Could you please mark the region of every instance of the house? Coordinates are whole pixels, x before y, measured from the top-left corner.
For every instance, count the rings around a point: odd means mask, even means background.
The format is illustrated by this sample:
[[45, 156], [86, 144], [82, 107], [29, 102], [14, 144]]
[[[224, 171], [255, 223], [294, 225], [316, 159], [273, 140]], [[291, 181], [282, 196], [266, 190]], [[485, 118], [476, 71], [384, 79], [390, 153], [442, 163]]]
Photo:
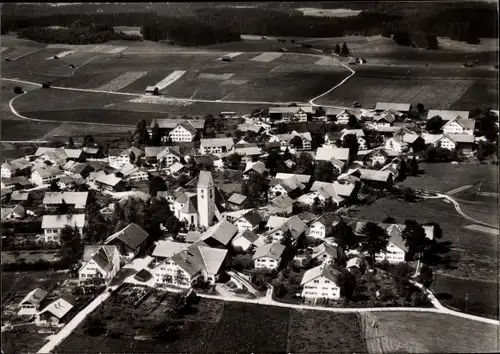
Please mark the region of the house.
[[348, 165], [350, 160], [349, 155], [349, 148], [339, 148], [331, 146], [324, 146], [318, 148], [316, 152], [315, 161], [331, 161], [334, 159], [338, 160]]
[[26, 189], [31, 187], [31, 183], [26, 176], [16, 176], [16, 177], [6, 178], [2, 178], [1, 181], [1, 189], [4, 190], [13, 190]]
[[475, 123], [475, 119], [464, 119], [459, 116], [448, 121], [442, 128], [444, 134], [451, 134], [470, 135], [474, 135]]
[[231, 210], [235, 210], [244, 209], [247, 205], [248, 198], [245, 196], [237, 193], [233, 193], [229, 198], [226, 203], [227, 208]]
[[19, 316], [26, 315], [35, 315], [38, 311], [40, 307], [41, 302], [46, 298], [47, 292], [40, 288], [35, 288], [26, 295], [21, 301], [18, 306], [20, 309], [18, 313]]
[[210, 248], [207, 244], [202, 241], [197, 241], [188, 247], [162, 262], [158, 266], [154, 268], [153, 273], [155, 277], [156, 286], [160, 287], [165, 286], [174, 286], [185, 289], [189, 288], [198, 281], [208, 282], [211, 284], [215, 284], [228, 260], [228, 251], [223, 249]]
[[90, 279], [98, 278], [103, 279], [105, 284], [109, 284], [118, 272], [120, 269], [120, 256], [118, 248], [116, 246], [106, 245], [98, 246], [100, 245], [87, 245], [84, 250], [83, 263], [78, 272], [80, 284], [84, 284]]
[[280, 266], [282, 260], [282, 256], [284, 251], [286, 247], [279, 243], [271, 243], [260, 246], [256, 249], [254, 254], [252, 258], [254, 261], [255, 268], [259, 268], [276, 269]]
[[124, 180], [120, 178], [113, 174], [106, 175], [103, 171], [99, 171], [102, 172], [95, 177], [94, 181], [98, 189], [114, 192], [120, 192], [126, 190], [126, 184]]
[[235, 153], [241, 156], [242, 156], [242, 162], [244, 163], [253, 161], [263, 154], [263, 153], [260, 147], [259, 147], [255, 144], [244, 144], [247, 146], [236, 146]]
[[472, 150], [475, 145], [475, 140], [473, 135], [465, 134], [445, 134], [439, 139], [434, 143], [435, 146], [451, 150], [455, 149], [468, 150], [472, 151]]
[[388, 152], [385, 149], [379, 148], [373, 150], [365, 157], [365, 161], [369, 162], [373, 165], [377, 165], [378, 164], [383, 166], [387, 163], [389, 156]]
[[66, 159], [66, 161], [76, 161], [81, 162], [85, 161], [85, 155], [82, 149], [67, 149], [65, 148], [64, 150], [67, 156]]
[[236, 220], [234, 224], [235, 224], [238, 229], [238, 230], [241, 234], [247, 230], [252, 231], [256, 231], [259, 227], [261, 221], [261, 217], [259, 213], [258, 214], [255, 210], [251, 210]]
[[66, 162], [68, 158], [68, 156], [64, 148], [39, 147], [35, 153], [35, 157], [37, 158], [37, 161], [43, 162], [47, 162], [53, 165], [57, 165], [62, 164]]
[[271, 215], [268, 220], [265, 226], [266, 231], [269, 231], [279, 227], [283, 226], [288, 219], [289, 218], [284, 217], [280, 217], [275, 215]]
[[393, 182], [393, 173], [387, 170], [383, 171], [372, 170], [364, 169], [358, 169], [349, 174], [357, 176], [365, 183], [375, 187], [383, 188], [387, 188], [391, 186]]
[[336, 181], [332, 183], [328, 182], [315, 181], [311, 187], [310, 192], [298, 198], [297, 202], [307, 205], [313, 205], [316, 198], [318, 198], [320, 202], [324, 203], [327, 199], [331, 198], [333, 203], [337, 204], [339, 206], [343, 205], [346, 201], [355, 196], [356, 192], [356, 186], [354, 183], [346, 182], [342, 182]]
[[168, 133], [171, 142], [192, 142], [195, 138], [197, 131], [195, 127], [191, 124], [192, 123], [188, 120], [179, 123], [175, 128]]
[[234, 142], [232, 138], [216, 138], [212, 139], [200, 139], [200, 154], [213, 154], [220, 157], [226, 157], [234, 152]]
[[104, 242], [105, 245], [111, 245], [116, 246], [119, 251], [120, 257], [124, 258], [129, 260], [133, 258], [142, 250], [144, 250], [147, 245], [147, 240], [150, 234], [134, 223], [132, 223], [127, 226], [121, 230], [113, 234], [107, 238]]
[[312, 116], [313, 112], [313, 106], [303, 106], [301, 107], [269, 107], [269, 115], [271, 122], [296, 123], [303, 123], [308, 121], [308, 118]]
[[337, 244], [330, 244], [325, 242], [313, 248], [312, 251], [311, 258], [316, 261], [318, 261], [324, 264], [330, 264], [334, 262], [339, 256], [339, 250]]
[[288, 231], [293, 239], [293, 244], [296, 245], [305, 234], [308, 228], [306, 224], [298, 217], [298, 216], [294, 215], [288, 219], [281, 225], [265, 233], [265, 237], [270, 239], [274, 242], [280, 242]]
[[[201, 238], [207, 245], [218, 248], [221, 247], [227, 247], [230, 243], [239, 230], [237, 226], [228, 221], [224, 219], [218, 223], [210, 228]], [[255, 216], [249, 216], [249, 220], [250, 219]]]
[[289, 195], [293, 199], [299, 196], [302, 190], [305, 189], [305, 185], [300, 182], [297, 176], [293, 175], [286, 179], [279, 179], [273, 178], [270, 182], [270, 187], [268, 193], [268, 198], [272, 199], [281, 195]]
[[267, 207], [270, 214], [275, 214], [282, 213], [291, 214], [293, 211], [293, 206], [294, 200], [292, 199], [287, 195], [280, 195], [269, 201], [269, 205]]
[[168, 167], [165, 171], [166, 174], [177, 178], [181, 176], [183, 174], [187, 172], [187, 167], [178, 162], [175, 162], [175, 163]]
[[111, 167], [118, 169], [120, 169], [123, 165], [131, 163], [130, 158], [132, 152], [135, 157], [133, 164], [137, 163], [145, 154], [144, 148], [143, 150], [134, 146], [125, 150], [109, 149], [108, 154], [108, 162]]
[[340, 140], [342, 135], [344, 135], [340, 132], [326, 132], [324, 138], [324, 146], [336, 146], [337, 141], [339, 141]]
[[290, 159], [286, 160], [284, 163], [287, 167], [291, 169], [295, 167], [296, 165], [296, 163]]
[[[269, 142], [279, 142], [281, 145], [281, 149], [284, 150], [289, 147], [297, 148], [295, 149], [300, 150], [311, 150], [311, 146], [312, 138], [310, 132], [300, 133], [294, 131], [289, 134], [280, 134], [274, 135], [270, 138]], [[301, 140], [301, 145], [297, 147], [290, 145], [290, 141], [295, 137], [299, 137]]]
[[79, 211], [83, 211], [86, 207], [88, 196], [88, 192], [45, 192], [43, 201], [42, 202], [47, 210], [50, 209], [54, 210], [58, 207], [64, 203], [75, 210]]
[[33, 214], [32, 212], [28, 211], [22, 206], [19, 204], [14, 207], [10, 208], [1, 208], [1, 221], [8, 220], [20, 219], [24, 218], [27, 213]]
[[344, 125], [348, 124], [349, 120], [350, 117], [354, 115], [353, 112], [352, 112], [348, 110], [343, 110], [339, 112], [336, 115], [336, 123], [340, 125]]
[[[151, 255], [156, 259], [158, 259], [161, 261], [170, 258], [179, 252], [186, 249], [190, 246], [190, 243], [186, 243], [176, 242], [165, 240], [156, 241], [156, 245]], [[194, 241], [193, 242], [197, 241], [197, 239]]]
[[176, 163], [180, 163], [182, 160], [182, 156], [178, 150], [174, 147], [166, 147], [156, 155], [156, 159], [159, 165], [163, 167], [169, 167]]
[[57, 186], [62, 190], [68, 190], [76, 188], [77, 186], [86, 184], [86, 180], [79, 175], [75, 175], [71, 176], [61, 176], [57, 182]]
[[149, 95], [147, 96], [154, 95], [159, 95], [160, 91], [159, 91], [158, 87], [152, 86], [147, 86], [145, 90], [145, 95]]
[[270, 128], [270, 125], [266, 124], [267, 123], [260, 124], [259, 125], [255, 124], [244, 123], [237, 126], [237, 130], [244, 132], [251, 132], [255, 134], [261, 134], [263, 131], [268, 130], [263, 127], [263, 124], [264, 124]]
[[247, 230], [242, 233], [238, 234], [231, 242], [232, 247], [236, 250], [244, 252], [248, 252], [254, 247], [258, 247], [264, 244], [263, 242], [258, 242], [261, 240], [257, 234], [249, 230]]
[[85, 214], [77, 214], [73, 215], [43, 215], [41, 228], [44, 230], [44, 242], [60, 242], [60, 233], [62, 229], [66, 226], [76, 227], [81, 235], [83, 235], [83, 228], [85, 224]]
[[38, 325], [45, 324], [56, 325], [60, 325], [64, 323], [68, 317], [68, 315], [74, 307], [74, 300], [66, 296], [57, 299], [48, 305], [36, 315], [36, 322]]
[[145, 181], [149, 180], [150, 175], [148, 171], [144, 168], [142, 168], [132, 164], [125, 164], [117, 171], [115, 175], [118, 177], [123, 178], [123, 180], [132, 182], [141, 181]]
[[470, 114], [470, 112], [469, 111], [449, 110], [442, 110], [430, 109], [428, 112], [427, 116], [427, 120], [428, 120], [436, 116], [437, 116], [441, 117], [443, 121], [447, 122], [456, 119], [458, 116], [462, 119], [468, 119]]
[[340, 288], [339, 281], [341, 272], [330, 266], [322, 263], [321, 265], [308, 270], [304, 274], [300, 285], [304, 287], [301, 296], [308, 300], [323, 298], [324, 299], [332, 299], [336, 300], [340, 298]]
[[353, 273], [361, 271], [364, 261], [362, 257], [360, 256], [355, 256], [347, 260], [346, 265], [346, 269], [351, 273]]
[[31, 180], [35, 185], [49, 184], [53, 181], [56, 181], [59, 177], [63, 175], [62, 170], [57, 166], [50, 166], [43, 168], [39, 168], [32, 172], [31, 176]]
[[243, 178], [245, 179], [249, 179], [252, 174], [256, 174], [261, 175], [267, 174], [268, 172], [267, 168], [265, 167], [265, 163], [261, 161], [256, 161], [258, 162], [247, 162], [245, 169], [243, 173]]
[[63, 167], [64, 173], [67, 175], [71, 176], [77, 174], [84, 178], [88, 177], [88, 175], [92, 172], [96, 170], [95, 167], [94, 167], [87, 163], [81, 163], [73, 161], [68, 161]]
[[394, 115], [390, 114], [385, 114], [387, 115], [382, 115], [374, 117], [371, 122], [370, 125], [377, 127], [391, 127], [396, 120], [396, 118]]
[[310, 223], [308, 236], [320, 239], [323, 239], [330, 235], [332, 231], [334, 226], [338, 223], [338, 217], [336, 217], [334, 213], [328, 212], [330, 213], [325, 213]]
[[99, 155], [101, 151], [101, 150], [98, 146], [94, 147], [84, 146], [82, 149], [84, 153], [86, 158], [97, 158]]
[[350, 134], [354, 134], [356, 136], [358, 144], [359, 144], [359, 150], [366, 150], [367, 148], [367, 143], [365, 139], [365, 135], [363, 129], [343, 129], [341, 133], [340, 140], [344, 141], [346, 136]]
[[29, 171], [31, 165], [29, 161], [24, 158], [19, 158], [10, 161], [4, 162], [1, 166], [1, 178], [10, 178], [19, 175], [24, 174]]
[[156, 118], [152, 119], [150, 126], [148, 130], [151, 134], [153, 128], [157, 123], [160, 130], [163, 135], [162, 142], [166, 142], [167, 138], [170, 132], [176, 128], [182, 123], [189, 123], [189, 125], [195, 128], [197, 132], [203, 132], [205, 129], [205, 124], [206, 120], [201, 117], [195, 119], [177, 118]]
[[404, 141], [403, 137], [399, 136], [395, 136], [390, 138], [385, 141], [385, 149], [394, 151], [400, 153], [405, 152], [409, 150], [409, 144], [405, 141]]
[[10, 202], [19, 202], [23, 203], [28, 201], [31, 200], [31, 196], [30, 192], [27, 192], [13, 191], [10, 196]]
[[409, 103], [397, 103], [381, 102], [377, 102], [376, 104], [375, 111], [380, 112], [388, 110], [392, 110], [400, 112], [404, 114], [408, 114], [411, 110], [413, 106]]

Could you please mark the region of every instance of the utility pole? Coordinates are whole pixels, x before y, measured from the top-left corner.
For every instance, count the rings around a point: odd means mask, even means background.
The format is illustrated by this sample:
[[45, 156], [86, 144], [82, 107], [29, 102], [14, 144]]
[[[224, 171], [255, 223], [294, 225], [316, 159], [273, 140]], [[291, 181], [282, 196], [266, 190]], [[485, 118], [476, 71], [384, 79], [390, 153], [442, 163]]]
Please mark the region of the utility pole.
[[466, 292], [465, 297], [465, 313], [469, 312], [468, 311], [468, 295]]

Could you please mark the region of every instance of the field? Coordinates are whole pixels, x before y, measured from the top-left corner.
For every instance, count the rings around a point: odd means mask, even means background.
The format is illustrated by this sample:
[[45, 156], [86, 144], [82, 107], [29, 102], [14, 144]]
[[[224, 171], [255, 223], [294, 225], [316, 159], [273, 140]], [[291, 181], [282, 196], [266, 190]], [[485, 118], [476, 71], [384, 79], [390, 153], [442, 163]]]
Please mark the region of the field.
[[[398, 223], [403, 223], [407, 219], [416, 219], [419, 223], [432, 222], [438, 223], [443, 231], [442, 239], [437, 241], [441, 246], [441, 253], [433, 266], [437, 278], [436, 282], [451, 295], [453, 300], [460, 299], [464, 291], [469, 291], [469, 302], [478, 304], [475, 308], [476, 313], [486, 316], [495, 316], [496, 312], [492, 312], [497, 303], [497, 295], [490, 290], [483, 293], [472, 291], [480, 280], [483, 289], [491, 289], [496, 286], [498, 257], [497, 250], [498, 236], [465, 228], [471, 223], [458, 214], [452, 205], [439, 200], [425, 200], [414, 204], [401, 201], [395, 199], [383, 198], [368, 206], [363, 207], [353, 216], [360, 219], [380, 222], [388, 216], [394, 217]], [[453, 281], [452, 285], [445, 284]]]
[[40, 251], [21, 251], [17, 252], [13, 251], [2, 251], [1, 254], [2, 259], [0, 263], [13, 263], [20, 262], [23, 260], [27, 263], [34, 263], [40, 260], [43, 260], [48, 262], [52, 262], [61, 258], [58, 255], [58, 251], [38, 250]]
[[[401, 353], [405, 352], [416, 353], [475, 353], [498, 352], [498, 326], [469, 320], [449, 315], [429, 313], [414, 313], [381, 312], [362, 314], [362, 321], [369, 354]], [[374, 328], [371, 324], [375, 321], [379, 326]]]
[[[181, 332], [173, 339], [167, 342], [147, 340], [135, 340], [129, 336], [116, 339], [108, 337], [87, 337], [78, 329], [63, 342], [58, 349], [64, 352], [77, 352], [81, 353], [102, 351], [125, 352], [275, 352], [331, 352], [332, 350], [340, 352], [366, 352], [361, 326], [356, 315], [334, 314], [322, 314], [312, 311], [292, 312], [287, 309], [275, 307], [266, 307], [265, 311], [260, 305], [237, 303], [226, 303], [214, 300], [200, 299], [195, 311], [184, 316]], [[106, 301], [106, 311], [103, 316], [109, 316], [107, 323], [118, 326], [123, 321], [129, 321], [130, 316], [136, 317], [139, 322], [144, 322], [145, 315], [131, 315], [129, 307], [120, 304], [120, 311], [125, 314], [121, 317], [114, 307], [109, 307]], [[125, 328], [132, 327], [128, 322]]]

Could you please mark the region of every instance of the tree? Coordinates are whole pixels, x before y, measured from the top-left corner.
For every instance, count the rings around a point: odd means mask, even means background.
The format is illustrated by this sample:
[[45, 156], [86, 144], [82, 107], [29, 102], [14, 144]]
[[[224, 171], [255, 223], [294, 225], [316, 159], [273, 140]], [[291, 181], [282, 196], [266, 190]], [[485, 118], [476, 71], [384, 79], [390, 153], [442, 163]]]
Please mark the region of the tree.
[[416, 156], [414, 155], [410, 163], [410, 175], [413, 176], [417, 176], [419, 173], [419, 168], [418, 163], [416, 159]]
[[129, 156], [129, 160], [130, 164], [134, 164], [136, 160], [136, 156], [134, 152], [132, 151], [130, 151]]
[[228, 157], [228, 161], [231, 167], [231, 168], [235, 169], [239, 168], [240, 165], [242, 160], [242, 156], [236, 153], [234, 153], [229, 156]]
[[83, 250], [82, 247], [81, 235], [77, 227], [72, 227], [67, 225], [60, 231], [60, 241], [63, 247], [62, 252], [62, 257], [68, 259], [74, 260], [78, 260]]
[[15, 86], [13, 90], [15, 94], [22, 94], [24, 93], [23, 89], [19, 86]]
[[137, 138], [136, 139], [137, 143], [141, 145], [148, 144], [150, 140], [149, 131], [148, 133], [146, 121], [142, 119], [137, 122], [136, 126], [136, 130], [134, 134]]
[[477, 146], [476, 155], [476, 156], [480, 163], [481, 163], [485, 160], [486, 156], [484, 146], [482, 141], [479, 141]]
[[430, 246], [430, 240], [426, 236], [425, 230], [419, 223], [411, 219], [405, 220], [405, 228], [402, 233], [402, 238], [409, 249], [408, 256], [413, 257], [420, 261], [422, 258], [423, 254]]
[[330, 197], [325, 200], [323, 211], [324, 213], [329, 212], [334, 212], [337, 208], [337, 204], [334, 202], [332, 197]]
[[427, 288], [428, 288], [432, 285], [433, 279], [433, 269], [428, 266], [424, 264], [421, 269], [418, 277], [418, 281]]
[[406, 162], [405, 159], [401, 159], [398, 169], [398, 178], [400, 181], [404, 181], [404, 179], [406, 179], [408, 172], [408, 167]]
[[348, 121], [348, 126], [351, 128], [356, 128], [359, 124], [357, 119], [355, 115], [350, 115]]
[[149, 193], [152, 197], [156, 196], [158, 191], [165, 191], [167, 190], [167, 186], [165, 180], [159, 176], [155, 176], [150, 180], [149, 187]]
[[91, 314], [84, 323], [83, 330], [85, 334], [93, 337], [98, 336], [104, 335], [106, 332], [106, 326], [104, 321], [96, 314]]
[[341, 55], [346, 56], [347, 56], [351, 53], [350, 52], [345, 42], [344, 42], [341, 49]]
[[319, 147], [323, 145], [324, 141], [324, 137], [318, 134], [313, 134], [312, 137], [311, 146], [312, 150], [316, 150]]
[[287, 247], [291, 246], [293, 242], [293, 238], [290, 230], [286, 230], [286, 232], [284, 232], [283, 238], [282, 238], [280, 243], [286, 247]]
[[421, 113], [424, 111], [424, 105], [422, 103], [418, 103], [416, 107], [418, 112]]
[[151, 142], [153, 146], [161, 146], [163, 134], [163, 132], [159, 126], [158, 122], [155, 122], [154, 127], [153, 125], [152, 131]]
[[313, 203], [312, 208], [312, 212], [315, 214], [321, 214], [322, 212], [321, 199], [320, 201], [319, 197], [315, 197]]
[[279, 153], [274, 150], [270, 151], [266, 161], [266, 168], [270, 169], [271, 174], [274, 174], [282, 162], [283, 158], [282, 157]]
[[251, 175], [249, 179], [244, 181], [242, 188], [243, 194], [250, 198], [253, 202], [260, 200], [262, 197], [267, 198], [267, 192], [269, 185], [267, 179], [263, 176], [257, 173]]
[[50, 187], [49, 188], [51, 192], [54, 192], [59, 191], [59, 188], [57, 184], [56, 180], [52, 180], [50, 184]]
[[439, 133], [444, 123], [442, 118], [439, 116], [435, 116], [427, 120], [425, 129], [429, 132], [432, 133]]
[[340, 44], [336, 44], [334, 51], [337, 55], [339, 55], [341, 51], [341, 49], [339, 45]]
[[495, 141], [498, 136], [498, 128], [496, 124], [498, 121], [498, 117], [492, 112], [489, 110], [484, 114], [480, 114], [480, 118], [477, 120], [478, 124], [478, 129], [479, 133], [485, 137], [490, 141]]
[[334, 233], [334, 237], [336, 242], [341, 250], [345, 251], [351, 249], [357, 248], [359, 242], [358, 238], [352, 229], [352, 227], [348, 224], [342, 219], [341, 219], [335, 228]]
[[72, 137], [69, 137], [68, 142], [68, 146], [69, 148], [73, 148], [74, 146], [74, 141]]
[[353, 158], [357, 156], [359, 149], [359, 145], [356, 134], [348, 134], [346, 135], [345, 135], [343, 140], [342, 143], [342, 147], [344, 148], [348, 148], [349, 150], [349, 157], [352, 162]]
[[234, 133], [234, 137], [235, 137], [237, 141], [241, 140], [241, 139], [245, 134], [244, 132], [240, 130], [236, 130]]
[[329, 161], [319, 161], [314, 171], [314, 175], [315, 181], [329, 182], [333, 182], [334, 178], [337, 176], [337, 172], [334, 167], [332, 163]]
[[441, 239], [443, 235], [443, 232], [439, 224], [435, 222], [428, 222], [423, 225], [434, 226], [434, 238], [437, 239]]
[[299, 155], [299, 157], [297, 161], [297, 170], [305, 174], [310, 174], [314, 168], [314, 160], [313, 158], [310, 154], [303, 152]]
[[413, 189], [409, 187], [407, 187], [403, 189], [402, 194], [403, 200], [409, 202], [415, 202], [417, 199], [417, 197]]
[[65, 201], [63, 197], [61, 204], [60, 203], [57, 207], [57, 215], [63, 215], [68, 214], [69, 210], [70, 210], [69, 206]]
[[394, 34], [393, 39], [397, 44], [406, 46], [410, 46], [412, 42], [411, 38], [408, 32], [401, 30], [397, 30]]
[[390, 216], [387, 217], [381, 222], [389, 224], [394, 224], [396, 223], [396, 219], [394, 217]]
[[301, 137], [297, 136], [295, 136], [290, 140], [289, 144], [297, 149], [301, 149], [303, 144]]
[[87, 146], [95, 143], [93, 136], [90, 134], [88, 134], [84, 136], [84, 145]]
[[432, 145], [430, 144], [424, 153], [424, 157], [427, 162], [433, 162], [435, 161], [437, 156], [437, 152], [436, 148]]
[[367, 222], [362, 228], [361, 233], [365, 235], [361, 247], [361, 252], [368, 252], [372, 260], [372, 266], [375, 271], [375, 255], [386, 250], [388, 243], [389, 237], [384, 229], [375, 223], [371, 222]]

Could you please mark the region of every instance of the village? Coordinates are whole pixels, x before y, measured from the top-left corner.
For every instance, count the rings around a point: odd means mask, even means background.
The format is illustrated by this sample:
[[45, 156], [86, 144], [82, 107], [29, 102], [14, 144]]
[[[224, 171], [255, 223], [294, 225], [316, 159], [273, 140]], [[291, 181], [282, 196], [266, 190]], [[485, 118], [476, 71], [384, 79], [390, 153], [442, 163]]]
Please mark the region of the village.
[[338, 109], [309, 106], [266, 107], [245, 115], [225, 111], [218, 116], [165, 118], [154, 119], [149, 127], [144, 120], [138, 122], [136, 131], [124, 139], [97, 142], [91, 135], [52, 146], [39, 146], [33, 154], [3, 162], [1, 169], [3, 249], [10, 257], [2, 262], [3, 269], [11, 271], [50, 270], [64, 275], [57, 286], [29, 288], [6, 304], [2, 330], [26, 323], [33, 323], [53, 334], [97, 301], [123, 289], [137, 289], [136, 300], [153, 291], [206, 295], [214, 298], [286, 303], [328, 307], [432, 306], [427, 288], [434, 278], [427, 260], [432, 258], [440, 224], [420, 222], [418, 215], [398, 223], [389, 214], [383, 224], [351, 217], [351, 210], [362, 208], [382, 196], [391, 196], [410, 204], [439, 194], [434, 191], [401, 186], [405, 177], [422, 175], [419, 164], [425, 162], [456, 164], [466, 161], [480, 164], [486, 161], [498, 164], [494, 146], [498, 130], [498, 111], [480, 112], [424, 109], [422, 104], [379, 102], [374, 109]]

